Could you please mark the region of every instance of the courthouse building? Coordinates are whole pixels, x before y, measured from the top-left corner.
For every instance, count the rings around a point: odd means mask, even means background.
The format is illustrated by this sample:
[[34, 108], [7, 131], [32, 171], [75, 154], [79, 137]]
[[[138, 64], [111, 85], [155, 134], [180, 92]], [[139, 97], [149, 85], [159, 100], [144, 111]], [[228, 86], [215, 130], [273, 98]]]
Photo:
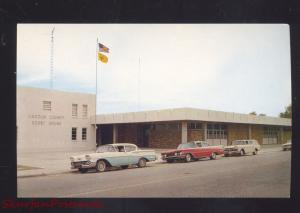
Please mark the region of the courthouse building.
[[[265, 116], [259, 116], [229, 112], [225, 112], [190, 108], [181, 108], [123, 113], [103, 114], [95, 116], [95, 95], [91, 94], [75, 93], [36, 88], [24, 87], [17, 87], [17, 147], [18, 151], [30, 152], [37, 151], [66, 151], [87, 150], [94, 149], [97, 145], [113, 143], [134, 143], [141, 147], [160, 148], [175, 148], [181, 143], [196, 140], [204, 140], [213, 145], [229, 145], [233, 140], [242, 139], [256, 139], [261, 144], [279, 144], [284, 143], [291, 138], [291, 119]], [[97, 127], [97, 134], [95, 131], [95, 123]]]

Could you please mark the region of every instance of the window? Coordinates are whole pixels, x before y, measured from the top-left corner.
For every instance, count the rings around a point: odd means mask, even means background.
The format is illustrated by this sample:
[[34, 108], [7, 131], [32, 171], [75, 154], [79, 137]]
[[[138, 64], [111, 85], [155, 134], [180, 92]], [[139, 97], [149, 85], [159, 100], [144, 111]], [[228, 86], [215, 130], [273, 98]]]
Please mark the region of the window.
[[96, 151], [97, 153], [106, 152], [116, 152], [115, 148], [113, 147], [115, 146], [109, 145], [101, 145], [103, 146], [99, 146]]
[[194, 144], [196, 143], [182, 143], [184, 144], [179, 144], [177, 148], [178, 149], [184, 149], [190, 148], [194, 148], [198, 147]]
[[51, 101], [43, 101], [43, 110], [51, 111]]
[[87, 128], [82, 128], [82, 140], [86, 140], [87, 138]]
[[82, 115], [85, 119], [88, 115], [88, 105], [83, 105], [82, 114]]
[[202, 127], [201, 123], [197, 122], [193, 123], [188, 123], [188, 129], [199, 130], [197, 129], [202, 129]]
[[76, 104], [72, 104], [72, 117], [77, 117], [77, 113], [78, 105]]
[[73, 126], [72, 131], [72, 140], [77, 140], [77, 128], [74, 128]]
[[264, 137], [267, 138], [276, 138], [278, 136], [279, 128], [275, 127], [264, 127]]
[[245, 145], [245, 141], [241, 140], [236, 140], [232, 142], [232, 145]]
[[208, 124], [207, 127], [207, 138], [210, 139], [226, 139], [227, 137], [227, 126], [223, 124]]
[[136, 149], [136, 147], [131, 145], [125, 145], [125, 151], [128, 152], [135, 151]]
[[124, 146], [117, 146], [118, 151], [121, 152], [125, 152], [125, 150]]
[[158, 130], [179, 130], [180, 128], [180, 124], [178, 123], [159, 123], [161, 124], [156, 124], [153, 129]]

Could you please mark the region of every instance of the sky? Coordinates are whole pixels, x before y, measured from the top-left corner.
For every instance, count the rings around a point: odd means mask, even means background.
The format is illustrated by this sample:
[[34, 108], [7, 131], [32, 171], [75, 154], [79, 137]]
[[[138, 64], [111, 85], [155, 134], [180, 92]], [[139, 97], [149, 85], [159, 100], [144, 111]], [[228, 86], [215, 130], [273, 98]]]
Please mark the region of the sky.
[[[96, 93], [96, 66], [98, 75], [97, 82], [98, 86], [97, 95], [97, 114], [108, 113], [128, 112], [186, 107], [241, 113], [247, 114], [253, 111], [276, 117], [291, 103], [291, 74], [289, 26], [285, 24], [17, 24], [17, 85], [50, 89], [51, 32], [54, 26], [53, 81], [53, 89], [73, 92]], [[96, 60], [97, 48], [97, 40], [110, 49], [110, 53], [104, 53], [108, 58], [107, 65]]]

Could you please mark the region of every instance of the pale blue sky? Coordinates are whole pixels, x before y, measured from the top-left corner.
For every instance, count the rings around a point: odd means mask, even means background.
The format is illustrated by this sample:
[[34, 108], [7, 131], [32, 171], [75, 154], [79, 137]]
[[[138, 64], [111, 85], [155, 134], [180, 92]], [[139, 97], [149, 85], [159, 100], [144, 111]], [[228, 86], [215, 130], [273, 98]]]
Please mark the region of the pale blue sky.
[[[96, 39], [110, 48], [109, 62], [105, 64], [98, 62], [98, 82], [97, 113], [107, 113], [185, 107], [191, 107], [232, 112], [247, 113], [254, 111], [272, 116], [278, 116], [291, 101], [291, 78], [289, 25], [283, 24], [150, 24], [18, 24], [17, 33], [17, 85], [46, 88], [50, 88], [50, 38], [51, 30], [55, 25], [54, 62], [54, 89], [67, 91], [95, 93]], [[141, 62], [139, 76], [139, 57]]]

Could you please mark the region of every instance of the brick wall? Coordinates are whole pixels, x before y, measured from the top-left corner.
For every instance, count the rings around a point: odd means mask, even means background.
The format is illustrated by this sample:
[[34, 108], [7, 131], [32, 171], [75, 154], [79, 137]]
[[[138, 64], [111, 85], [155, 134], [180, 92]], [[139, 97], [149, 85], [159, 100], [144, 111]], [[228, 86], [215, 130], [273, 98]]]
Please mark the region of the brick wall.
[[[231, 142], [235, 140], [248, 139], [249, 133], [248, 124], [228, 124], [228, 143], [229, 145], [233, 143]], [[252, 129], [252, 137], [253, 135], [253, 127]]]
[[261, 146], [263, 142], [264, 130], [264, 126], [262, 125], [252, 125], [252, 138], [250, 139], [254, 139], [258, 141], [260, 145], [261, 143]]
[[195, 141], [204, 140], [204, 134], [203, 130], [204, 131], [203, 129], [199, 130], [194, 130], [188, 129], [188, 136], [187, 138], [188, 142], [191, 141]]
[[181, 142], [181, 130], [165, 129], [167, 130], [150, 130], [149, 139], [149, 147], [154, 148], [171, 148], [169, 149], [177, 148], [177, 147]]
[[283, 134], [283, 139], [282, 143], [286, 143], [287, 141], [292, 139], [292, 133], [291, 129], [284, 129]]
[[117, 126], [118, 130], [118, 134], [117, 141], [119, 143], [130, 143], [137, 144], [137, 124], [120, 124], [118, 125]]

